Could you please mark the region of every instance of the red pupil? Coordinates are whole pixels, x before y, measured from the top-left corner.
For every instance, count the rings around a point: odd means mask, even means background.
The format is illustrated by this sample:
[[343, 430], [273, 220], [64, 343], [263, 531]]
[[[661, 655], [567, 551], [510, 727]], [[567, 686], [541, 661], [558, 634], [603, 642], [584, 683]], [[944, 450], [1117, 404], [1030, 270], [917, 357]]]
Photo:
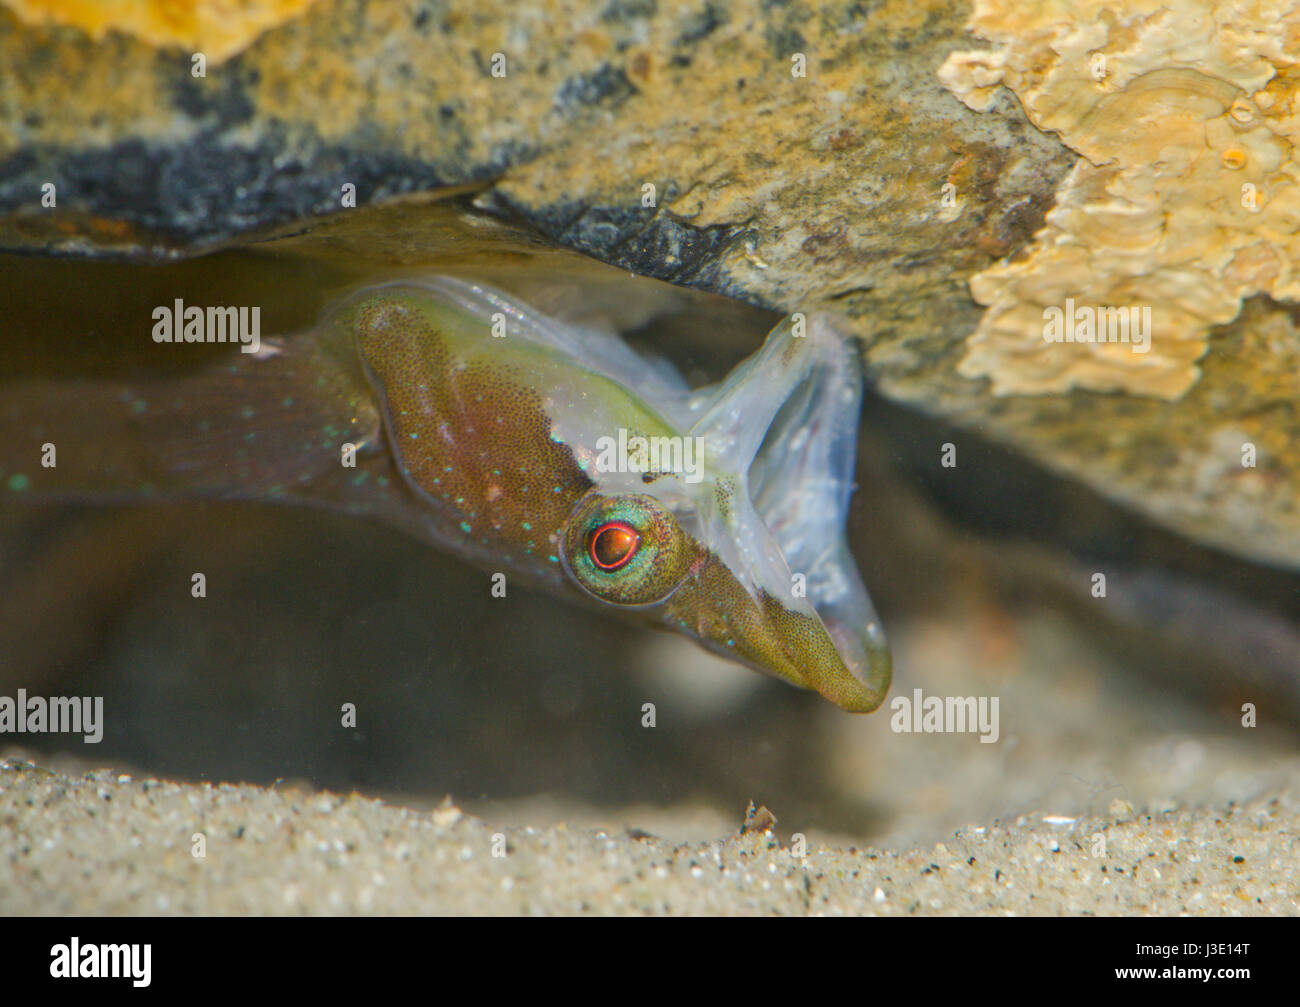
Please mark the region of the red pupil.
[[606, 571], [614, 571], [626, 565], [634, 556], [639, 545], [640, 536], [632, 527], [620, 522], [609, 522], [597, 529], [590, 539], [590, 555], [597, 567]]

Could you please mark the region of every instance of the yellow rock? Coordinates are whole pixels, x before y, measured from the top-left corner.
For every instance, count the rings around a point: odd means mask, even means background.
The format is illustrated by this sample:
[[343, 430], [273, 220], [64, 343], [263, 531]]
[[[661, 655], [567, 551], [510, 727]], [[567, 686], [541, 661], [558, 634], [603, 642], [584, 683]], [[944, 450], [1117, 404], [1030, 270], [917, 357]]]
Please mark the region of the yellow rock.
[[[972, 295], [989, 309], [968, 342], [960, 374], [990, 378], [998, 394], [1055, 393], [1075, 387], [1176, 399], [1196, 383], [1211, 327], [1234, 320], [1244, 298], [1263, 293], [1281, 301], [1300, 298], [1300, 169], [1295, 156], [1300, 124], [1294, 108], [1300, 73], [1290, 55], [1300, 34], [1300, 3], [1196, 0], [1172, 6], [1154, 0], [1025, 5], [1009, 0], [977, 0], [969, 28], [997, 46], [990, 52], [955, 52], [938, 72], [945, 85], [973, 110], [987, 110], [999, 84], [1014, 90], [1033, 124], [1055, 133], [1082, 156], [1057, 191], [1057, 202], [1027, 255], [980, 272], [971, 279]], [[1140, 340], [1131, 329], [1149, 318]]]
[[317, 0], [0, 0], [0, 5], [9, 7], [24, 22], [34, 25], [53, 25], [80, 28], [97, 41], [113, 31], [132, 35], [155, 47], [176, 46], [192, 52], [202, 52], [211, 64], [217, 64], [242, 50], [265, 31], [295, 17]]

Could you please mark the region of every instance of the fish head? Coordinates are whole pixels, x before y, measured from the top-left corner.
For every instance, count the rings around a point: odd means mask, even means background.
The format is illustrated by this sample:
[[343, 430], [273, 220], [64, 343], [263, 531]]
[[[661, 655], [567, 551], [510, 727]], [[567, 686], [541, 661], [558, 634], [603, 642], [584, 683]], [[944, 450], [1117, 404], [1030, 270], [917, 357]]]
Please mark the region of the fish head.
[[430, 514], [434, 538], [489, 568], [502, 562], [553, 588], [578, 591], [598, 605], [640, 622], [686, 635], [711, 651], [804, 688], [814, 689], [846, 710], [865, 713], [879, 706], [890, 683], [890, 651], [845, 539], [862, 383], [857, 350], [818, 315], [793, 314], [774, 329], [760, 350], [715, 386], [691, 390], [673, 370], [634, 351], [613, 334], [542, 316], [501, 292], [445, 276], [378, 287], [356, 296], [337, 316], [351, 332], [380, 404], [399, 469]]
[[856, 351], [821, 318], [797, 314], [774, 328], [761, 350], [719, 384], [689, 394], [683, 402], [663, 397], [648, 405], [634, 383], [626, 387], [650, 412], [670, 418], [662, 431], [588, 424], [581, 432], [561, 417], [556, 424], [566, 441], [596, 446], [595, 459], [583, 459], [595, 484], [566, 521], [562, 542], [563, 567], [583, 590], [607, 604], [637, 609], [639, 618], [691, 637], [710, 650], [801, 687], [814, 689], [844, 709], [867, 713], [882, 702], [891, 676], [890, 653], [880, 624], [846, 542], [846, 523], [852, 488], [862, 379]]

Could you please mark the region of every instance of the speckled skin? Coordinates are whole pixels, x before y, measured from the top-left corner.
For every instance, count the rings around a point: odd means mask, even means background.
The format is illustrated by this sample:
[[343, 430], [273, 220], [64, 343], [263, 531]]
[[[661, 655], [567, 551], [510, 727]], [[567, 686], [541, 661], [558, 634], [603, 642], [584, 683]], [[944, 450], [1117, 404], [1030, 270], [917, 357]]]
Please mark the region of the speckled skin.
[[[845, 709], [866, 713], [880, 704], [889, 683], [888, 652], [877, 655], [869, 685], [850, 674], [825, 626], [814, 616], [791, 610], [765, 591], [750, 592], [713, 550], [683, 530], [667, 511], [639, 495], [601, 496], [570, 444], [561, 442], [547, 410], [547, 399], [569, 395], [578, 361], [561, 361], [521, 340], [493, 338], [488, 322], [412, 287], [392, 285], [361, 294], [340, 309], [333, 324], [351, 333], [381, 409], [390, 446], [402, 476], [429, 516], [431, 533], [447, 547], [493, 570], [508, 569], [567, 591], [578, 589], [619, 613], [693, 637], [709, 649], [803, 688], [814, 688]], [[597, 571], [586, 557], [593, 532], [611, 518], [631, 520], [641, 534], [641, 549], [653, 558], [613, 572]], [[580, 381], [580, 397], [614, 405], [619, 418], [637, 429], [655, 429], [658, 422], [630, 392], [597, 375], [583, 374]], [[717, 490], [723, 508], [733, 488], [724, 479]], [[796, 343], [789, 344], [783, 359], [788, 365]]]
[[560, 564], [560, 534], [572, 510], [593, 484], [576, 463], [570, 448], [550, 440], [550, 423], [538, 394], [518, 364], [501, 354], [468, 360], [454, 352], [446, 334], [396, 296], [377, 294], [360, 301], [341, 321], [353, 330], [368, 375], [384, 405], [385, 426], [401, 472], [425, 504], [443, 540], [458, 547], [490, 555], [509, 567], [536, 566], [545, 580], [554, 580]]
[[[264, 356], [234, 355], [234, 360], [189, 376], [133, 384], [46, 381], [10, 384], [0, 406], [0, 419], [23, 434], [0, 442], [0, 483], [12, 498], [132, 501], [198, 496], [314, 504], [387, 521], [493, 572], [595, 604], [606, 611], [691, 637], [707, 648], [803, 688], [813, 688], [849, 711], [876, 709], [889, 686], [889, 656], [880, 636], [859, 679], [850, 669], [834, 618], [819, 619], [810, 603], [778, 598], [747, 567], [746, 536], [766, 530], [733, 521], [750, 500], [729, 468], [692, 487], [672, 475], [622, 475], [617, 486], [598, 473], [590, 441], [599, 433], [676, 434], [681, 422], [657, 411], [682, 400], [641, 395], [655, 379], [621, 342], [559, 328], [495, 339], [482, 302], [457, 302], [470, 286], [393, 284], [362, 290], [333, 309], [310, 339], [268, 343]], [[736, 406], [740, 432], [753, 437], [768, 428], [766, 380], [741, 369], [717, 400]], [[589, 557], [592, 536], [610, 518], [628, 522], [638, 532], [638, 554], [616, 570], [596, 570]], [[776, 371], [792, 370], [799, 341], [777, 342]], [[45, 469], [37, 461], [44, 441], [58, 444], [59, 466]], [[502, 301], [518, 327], [534, 324], [523, 305]], [[831, 543], [843, 531], [827, 519], [812, 530]], [[717, 435], [720, 444], [738, 433], [724, 424]]]

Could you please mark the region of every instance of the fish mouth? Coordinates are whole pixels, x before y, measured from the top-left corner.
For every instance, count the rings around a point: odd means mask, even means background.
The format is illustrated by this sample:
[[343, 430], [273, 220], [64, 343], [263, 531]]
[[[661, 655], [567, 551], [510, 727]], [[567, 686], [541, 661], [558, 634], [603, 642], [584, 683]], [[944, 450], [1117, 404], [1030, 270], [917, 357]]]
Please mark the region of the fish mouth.
[[748, 478], [754, 510], [773, 539], [789, 569], [801, 573], [803, 590], [794, 597], [797, 612], [816, 621], [803, 635], [787, 634], [787, 655], [802, 670], [807, 684], [846, 710], [869, 713], [882, 703], [892, 679], [892, 657], [880, 622], [848, 544], [846, 530], [854, 483], [863, 378], [858, 345], [836, 333], [822, 316], [812, 316], [802, 342], [806, 360], [798, 381], [773, 417], [769, 429], [750, 467]]
[[877, 709], [887, 695], [892, 679], [892, 656], [878, 621], [843, 622], [819, 613], [811, 617], [805, 613], [792, 612], [772, 598], [766, 607], [767, 621], [778, 628], [784, 656], [804, 687], [814, 690], [847, 712], [868, 713]]
[[703, 550], [702, 558], [657, 610], [658, 618], [667, 628], [690, 635], [709, 650], [801, 688], [814, 690], [847, 712], [869, 713], [880, 707], [891, 682], [892, 658], [875, 613], [863, 613], [856, 604], [860, 600], [870, 607], [864, 593], [851, 607], [819, 612], [806, 605], [794, 604], [762, 590], [755, 596], [717, 555]]
[[701, 640], [759, 670], [816, 691], [846, 710], [867, 713], [879, 707], [889, 688], [893, 664], [885, 636], [847, 543], [846, 526], [853, 487], [863, 378], [857, 346], [837, 333], [824, 315], [793, 315], [772, 331], [760, 352], [741, 365], [719, 386], [704, 393], [707, 407], [689, 432], [722, 449], [713, 451], [717, 475], [706, 490], [693, 496], [694, 515], [684, 522], [732, 583], [723, 586], [721, 571], [710, 579], [710, 589], [748, 617], [725, 622], [731, 631], [719, 645], [708, 618], [695, 627]]
[[809, 639], [787, 636], [786, 653], [792, 664], [801, 669], [806, 685], [849, 712], [872, 712], [880, 706], [888, 692], [892, 678], [892, 655], [879, 621], [874, 614], [859, 613], [849, 616], [826, 605], [816, 610], [821, 632], [820, 636], [813, 630]]

